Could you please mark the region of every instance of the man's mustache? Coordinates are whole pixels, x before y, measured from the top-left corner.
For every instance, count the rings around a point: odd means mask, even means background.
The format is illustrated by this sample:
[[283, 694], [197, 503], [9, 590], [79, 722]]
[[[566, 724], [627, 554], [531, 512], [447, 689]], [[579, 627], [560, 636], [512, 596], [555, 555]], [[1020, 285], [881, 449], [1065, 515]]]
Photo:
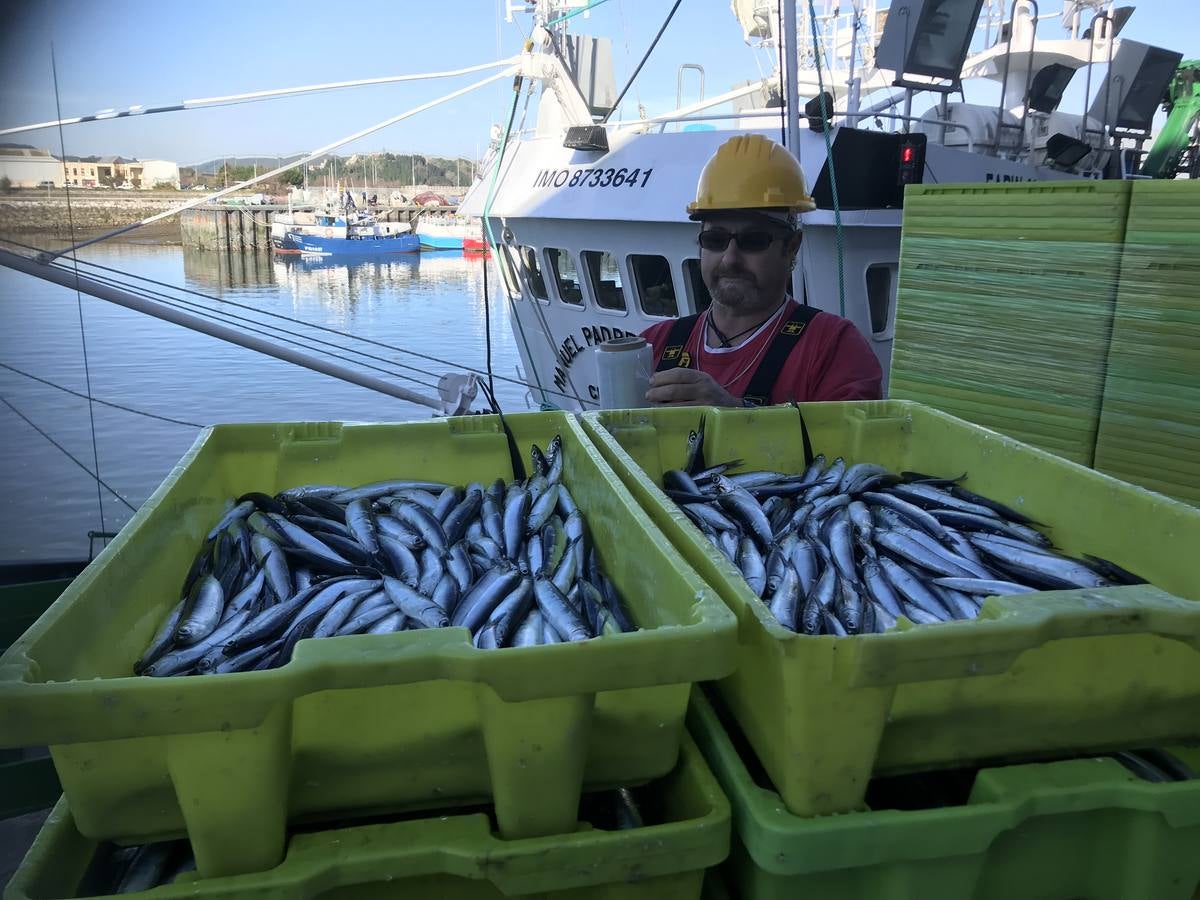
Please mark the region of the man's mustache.
[[722, 268], [716, 271], [716, 276], [718, 280], [725, 278], [735, 278], [743, 280], [747, 280], [752, 283], [756, 283], [756, 278], [748, 271], [744, 269], [728, 268]]

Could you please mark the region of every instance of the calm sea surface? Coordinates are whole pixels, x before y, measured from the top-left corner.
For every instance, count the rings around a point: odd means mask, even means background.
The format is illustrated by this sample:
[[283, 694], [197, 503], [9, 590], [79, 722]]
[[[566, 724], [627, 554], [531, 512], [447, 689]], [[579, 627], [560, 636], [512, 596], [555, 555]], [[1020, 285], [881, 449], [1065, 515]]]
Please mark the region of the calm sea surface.
[[[92, 394], [97, 399], [197, 424], [301, 420], [394, 421], [428, 418], [430, 411], [84, 295], [82, 336], [76, 295], [71, 291], [0, 267], [0, 363], [83, 394], [87, 393], [82, 342], [86, 339]], [[187, 298], [197, 310], [243, 316], [255, 321], [229, 323], [248, 328], [277, 325], [302, 334], [311, 354], [324, 353], [353, 368], [365, 362], [436, 386], [437, 376], [456, 368], [307, 328], [315, 324], [483, 370], [485, 358], [483, 259], [450, 252], [407, 254], [385, 261], [330, 263], [249, 254], [229, 256], [168, 246], [102, 243], [81, 253], [81, 259], [204, 294]], [[41, 429], [90, 470], [94, 465], [88, 402], [0, 366], [0, 493], [5, 511], [0, 528], [0, 561], [86, 557], [89, 530], [117, 531], [133, 513], [105, 489], [102, 518], [95, 480], [37, 430]], [[100, 478], [136, 508], [149, 496], [193, 442], [200, 429], [93, 404]], [[489, 270], [494, 372], [513, 378], [519, 360], [497, 271]], [[497, 395], [505, 411], [526, 408], [522, 386], [497, 381]], [[359, 368], [420, 393], [436, 396], [435, 388]], [[387, 363], [316, 344], [319, 339], [383, 356]], [[299, 326], [263, 314], [278, 313], [301, 321]], [[404, 369], [400, 363], [428, 371], [432, 376]]]

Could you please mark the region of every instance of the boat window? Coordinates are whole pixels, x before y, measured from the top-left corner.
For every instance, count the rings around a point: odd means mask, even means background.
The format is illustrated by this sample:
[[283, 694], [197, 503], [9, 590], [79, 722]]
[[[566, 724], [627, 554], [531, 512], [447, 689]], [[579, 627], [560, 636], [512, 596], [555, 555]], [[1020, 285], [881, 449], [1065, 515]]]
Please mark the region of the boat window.
[[686, 259], [683, 264], [684, 268], [685, 282], [690, 292], [694, 312], [699, 313], [711, 306], [712, 299], [707, 287], [703, 280], [699, 259]]
[[648, 315], [662, 317], [676, 316], [678, 312], [674, 286], [671, 276], [670, 265], [665, 257], [654, 255], [630, 255], [629, 264], [636, 283], [637, 292], [643, 312]]
[[545, 284], [537, 258], [537, 253], [529, 246], [519, 246], [517, 250], [522, 277], [531, 294], [538, 300], [548, 301], [548, 296]]
[[578, 270], [572, 256], [568, 251], [547, 247], [546, 254], [557, 285], [559, 297], [564, 304], [581, 307], [584, 305], [582, 287]]
[[499, 268], [508, 293], [513, 300], [521, 299], [521, 293], [516, 274], [516, 267], [512, 255], [512, 248], [506, 245], [500, 245], [497, 257], [499, 261]]
[[581, 253], [584, 268], [587, 273], [592, 293], [598, 306], [604, 309], [625, 312], [627, 308], [618, 260], [611, 252], [586, 250]]
[[892, 336], [893, 263], [879, 263], [868, 266], [866, 272], [866, 284], [872, 334], [876, 339], [885, 340]]

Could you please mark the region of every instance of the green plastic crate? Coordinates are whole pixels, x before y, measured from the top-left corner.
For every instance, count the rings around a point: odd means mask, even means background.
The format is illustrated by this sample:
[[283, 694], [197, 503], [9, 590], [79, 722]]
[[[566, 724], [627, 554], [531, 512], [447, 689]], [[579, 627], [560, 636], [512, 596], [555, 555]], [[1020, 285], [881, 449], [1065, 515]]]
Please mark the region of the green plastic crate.
[[[787, 813], [775, 792], [757, 784], [712, 706], [697, 689], [688, 718], [689, 728], [730, 800], [735, 825], [731, 856], [722, 872], [741, 900], [792, 900], [806, 896], [826, 900], [1050, 900], [1189, 900], [1200, 878], [1200, 780], [1154, 784], [1140, 780], [1112, 758], [1091, 758], [980, 769], [965, 805], [917, 810], [884, 809], [829, 817], [801, 818]], [[1200, 753], [1184, 757], [1194, 766], [1200, 763]]]
[[1135, 182], [1133, 188], [1094, 464], [1099, 470], [1200, 506], [1200, 248], [1200, 182], [1180, 180]]
[[906, 190], [897, 296], [896, 324], [889, 388], [890, 397], [925, 403], [1085, 465], [1092, 465], [1130, 193], [1130, 182], [1059, 181], [980, 185], [944, 184], [911, 186]]
[[[652, 804], [662, 823], [631, 830], [606, 831], [588, 826], [557, 836], [504, 841], [492, 833], [486, 813], [451, 815], [301, 834], [291, 838], [283, 862], [268, 872], [203, 879], [193, 873], [179, 877], [173, 884], [127, 896], [160, 898], [225, 897], [300, 900], [307, 898], [358, 900], [401, 897], [452, 900], [490, 900], [511, 897], [580, 900], [699, 900], [704, 871], [727, 858], [730, 836], [730, 806], [692, 740], [684, 735], [677, 768], [647, 789], [646, 805]], [[78, 896], [99, 846], [78, 832], [65, 799], [57, 805], [4, 895], [7, 900], [61, 900]]]
[[[13, 750], [0, 750], [0, 820], [47, 808], [53, 805], [62, 792], [51, 761], [44, 753], [44, 748], [39, 748], [38, 754]], [[0, 585], [0, 653], [21, 636], [40, 616], [71, 582], [71, 577]]]
[[815, 452], [907, 470], [954, 475], [967, 471], [966, 486], [1047, 523], [1056, 542], [1069, 553], [1090, 552], [1122, 564], [1158, 585], [1044, 593], [987, 600], [978, 619], [848, 638], [796, 635], [779, 625], [733, 567], [658, 488], [664, 470], [683, 465], [687, 433], [706, 415], [705, 461], [744, 458], [746, 467], [798, 472], [804, 465], [797, 412], [788, 406], [762, 409], [667, 408], [585, 414], [584, 426], [659, 527], [739, 616], [740, 667], [718, 686], [788, 807], [796, 815], [821, 815], [859, 808], [871, 774], [938, 768], [986, 758], [1044, 755], [1069, 750], [1172, 743], [1200, 737], [1200, 604], [1175, 597], [1200, 598], [1200, 575], [1193, 560], [1200, 543], [1200, 510], [1156, 496], [914, 402], [802, 404]]
[[348, 425], [333, 423], [219, 426], [208, 430], [113, 543], [0, 660], [0, 741], [10, 745], [48, 744], [81, 834], [132, 844], [187, 834], [205, 876], [269, 869], [283, 857], [285, 821], [493, 800], [506, 838], [561, 833], [573, 824], [582, 784], [596, 788], [653, 779], [671, 770], [677, 756], [690, 681], [726, 676], [736, 663], [735, 620], [716, 594], [697, 577], [650, 523], [571, 417], [558, 413], [507, 416], [522, 453], [560, 433], [564, 442], [566, 483], [588, 520], [601, 560], [643, 631], [577, 643], [488, 651], [473, 649], [465, 628], [301, 641], [290, 664], [278, 670], [185, 678], [131, 677], [132, 666], [173, 604], [193, 555], [228, 496], [316, 481], [355, 484], [391, 477], [413, 477], [464, 483], [512, 476], [506, 442], [496, 417], [471, 417], [406, 424]]

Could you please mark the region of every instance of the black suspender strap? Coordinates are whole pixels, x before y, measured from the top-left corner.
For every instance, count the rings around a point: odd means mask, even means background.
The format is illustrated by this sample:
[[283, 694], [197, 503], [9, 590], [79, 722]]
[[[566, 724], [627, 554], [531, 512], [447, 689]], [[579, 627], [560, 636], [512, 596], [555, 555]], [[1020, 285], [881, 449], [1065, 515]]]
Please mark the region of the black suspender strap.
[[768, 404], [771, 394], [783, 365], [805, 332], [808, 325], [819, 311], [807, 305], [799, 305], [776, 334], [752, 376], [743, 398], [748, 405], [760, 406]]
[[687, 368], [691, 367], [692, 361], [685, 348], [693, 330], [701, 314], [696, 314], [678, 318], [672, 322], [669, 330], [665, 347], [656, 370], [658, 372], [668, 371], [680, 367]]

